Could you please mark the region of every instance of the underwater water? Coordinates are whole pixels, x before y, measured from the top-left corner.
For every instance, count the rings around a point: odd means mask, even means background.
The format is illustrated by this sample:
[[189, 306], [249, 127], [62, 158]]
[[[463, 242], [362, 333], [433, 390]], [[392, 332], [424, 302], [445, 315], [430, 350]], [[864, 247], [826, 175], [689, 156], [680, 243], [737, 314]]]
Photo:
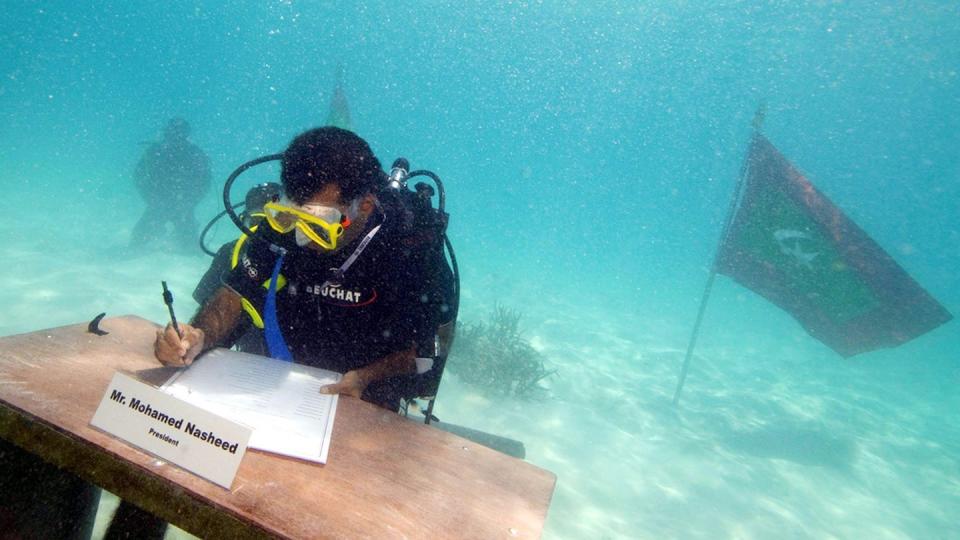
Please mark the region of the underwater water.
[[[159, 281], [170, 282], [181, 318], [197, 308], [188, 295], [210, 262], [204, 254], [163, 243], [133, 255], [123, 249], [144, 206], [131, 177], [140, 154], [173, 115], [190, 120], [193, 141], [209, 155], [215, 184], [195, 209], [201, 224], [221, 210], [220, 186], [234, 168], [249, 159], [282, 150], [297, 133], [324, 122], [339, 64], [354, 125], [386, 166], [401, 155], [443, 177], [462, 282], [461, 321], [480, 320], [498, 304], [521, 311], [524, 334], [556, 373], [543, 381], [547, 396], [530, 402], [492, 394], [446, 373], [435, 412], [443, 420], [523, 441], [529, 462], [554, 472], [559, 478], [544, 530], [544, 538], [948, 538], [960, 535], [955, 514], [960, 507], [959, 335], [956, 320], [901, 346], [844, 359], [806, 333], [788, 314], [724, 276], [717, 278], [680, 405], [670, 402], [759, 103], [766, 103], [765, 135], [953, 315], [960, 312], [960, 5], [954, 2], [670, 2], [244, 2], [21, 2], [8, 2], [0, 26], [0, 253], [8, 268], [0, 279], [0, 336], [86, 321], [101, 311], [167, 321]], [[237, 183], [235, 201], [255, 181], [274, 180], [268, 167]], [[237, 236], [226, 219], [212, 230], [211, 247]]]

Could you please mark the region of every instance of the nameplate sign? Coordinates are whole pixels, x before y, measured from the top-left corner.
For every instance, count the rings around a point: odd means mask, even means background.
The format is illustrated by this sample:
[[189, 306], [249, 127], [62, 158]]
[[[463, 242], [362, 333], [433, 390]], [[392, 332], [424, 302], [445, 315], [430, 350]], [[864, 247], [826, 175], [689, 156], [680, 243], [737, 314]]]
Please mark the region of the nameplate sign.
[[118, 372], [113, 377], [91, 422], [92, 425], [133, 445], [215, 483], [229, 490], [246, 449], [252, 429], [221, 417], [157, 390], [150, 386]]

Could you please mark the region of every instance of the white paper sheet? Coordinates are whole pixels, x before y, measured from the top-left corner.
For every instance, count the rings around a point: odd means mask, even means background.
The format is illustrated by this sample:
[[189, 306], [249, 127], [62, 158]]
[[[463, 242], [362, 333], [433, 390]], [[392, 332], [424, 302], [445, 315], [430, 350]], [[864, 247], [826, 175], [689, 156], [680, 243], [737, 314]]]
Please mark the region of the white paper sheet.
[[162, 391], [209, 411], [250, 427], [253, 431], [248, 447], [322, 463], [326, 462], [337, 404], [337, 395], [326, 395], [319, 392], [320, 387], [339, 381], [342, 375], [334, 372], [251, 354], [222, 349], [216, 349], [204, 355], [188, 368], [177, 373], [161, 387]]

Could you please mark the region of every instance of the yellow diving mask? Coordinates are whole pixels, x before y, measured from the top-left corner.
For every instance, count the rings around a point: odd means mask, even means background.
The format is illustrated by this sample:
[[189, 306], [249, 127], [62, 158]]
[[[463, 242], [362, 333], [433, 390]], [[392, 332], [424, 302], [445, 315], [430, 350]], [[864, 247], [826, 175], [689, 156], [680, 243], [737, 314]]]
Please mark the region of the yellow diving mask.
[[339, 238], [343, 235], [344, 229], [350, 225], [350, 219], [335, 208], [317, 204], [295, 205], [284, 199], [278, 203], [269, 202], [264, 205], [264, 211], [266, 220], [271, 227], [278, 232], [285, 234], [295, 230], [297, 245], [304, 246], [312, 242], [327, 250], [332, 250], [336, 249]]

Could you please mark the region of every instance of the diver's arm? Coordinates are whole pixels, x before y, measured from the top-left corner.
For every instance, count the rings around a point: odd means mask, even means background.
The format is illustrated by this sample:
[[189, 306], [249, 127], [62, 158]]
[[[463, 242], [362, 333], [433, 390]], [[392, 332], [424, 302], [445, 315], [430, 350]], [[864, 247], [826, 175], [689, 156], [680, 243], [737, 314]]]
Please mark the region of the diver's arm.
[[242, 314], [241, 297], [228, 287], [221, 286], [214, 294], [211, 299], [206, 302], [191, 321], [192, 325], [202, 331], [205, 345], [203, 349], [211, 348], [228, 336], [236, 326]]
[[198, 186], [203, 189], [198, 189], [197, 196], [196, 194], [197, 199], [202, 198], [209, 190], [211, 183], [212, 177], [209, 158], [197, 147], [195, 147], [196, 155]]
[[360, 398], [364, 390], [370, 383], [394, 376], [413, 374], [416, 370], [416, 347], [412, 345], [406, 349], [389, 354], [378, 361], [357, 370], [348, 371], [338, 383], [325, 386], [321, 388], [321, 393], [334, 394], [345, 394]]
[[163, 331], [158, 331], [155, 343], [155, 356], [164, 365], [177, 367], [188, 366], [204, 350], [213, 346], [230, 333], [237, 323], [242, 312], [242, 307], [239, 295], [226, 287], [221, 287], [201, 309], [189, 324], [181, 324], [179, 336], [170, 324]]
[[141, 158], [137, 164], [133, 174], [135, 185], [141, 194], [147, 192], [149, 184], [149, 178], [147, 160], [147, 155]]
[[160, 151], [160, 144], [154, 143], [148, 146], [139, 160], [135, 168], [133, 175], [135, 185], [141, 194], [146, 194], [155, 193], [157, 189], [153, 185], [153, 172], [157, 167], [157, 156]]

